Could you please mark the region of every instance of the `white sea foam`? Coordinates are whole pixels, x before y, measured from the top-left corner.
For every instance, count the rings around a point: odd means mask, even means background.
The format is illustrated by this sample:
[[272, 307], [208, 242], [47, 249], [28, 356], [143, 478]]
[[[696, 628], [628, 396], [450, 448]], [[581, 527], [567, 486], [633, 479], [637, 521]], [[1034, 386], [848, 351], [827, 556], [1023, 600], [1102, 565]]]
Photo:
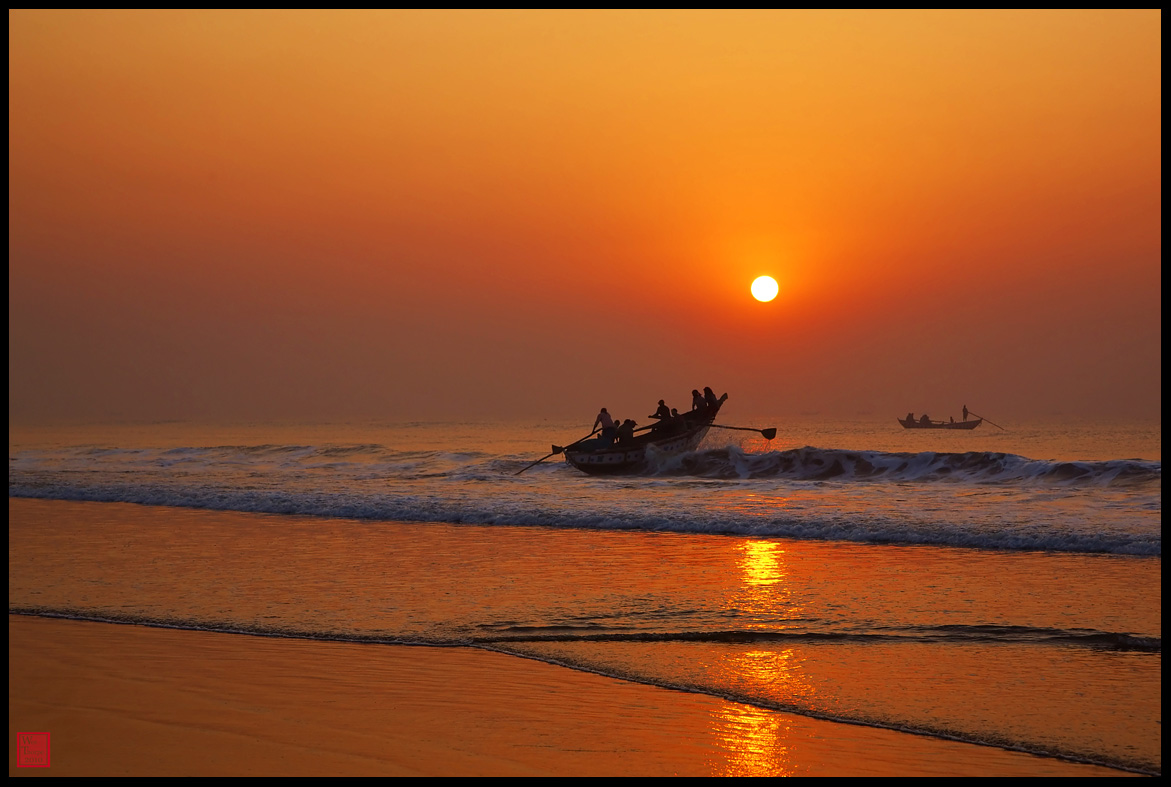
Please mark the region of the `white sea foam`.
[[235, 441], [202, 445], [190, 439], [153, 446], [139, 442], [31, 445], [9, 450], [9, 496], [84, 500], [346, 518], [727, 534], [913, 544], [942, 544], [975, 548], [1161, 554], [1161, 462], [1152, 459], [1042, 460], [1000, 451], [916, 451], [853, 450], [807, 446], [753, 451], [732, 443], [677, 455], [648, 454], [648, 467], [637, 476], [598, 478], [583, 475], [556, 457], [531, 468], [532, 457], [492, 447], [513, 447], [508, 430], [487, 430], [477, 442], [453, 443], [450, 429], [419, 429], [411, 442], [397, 445], [373, 441]]

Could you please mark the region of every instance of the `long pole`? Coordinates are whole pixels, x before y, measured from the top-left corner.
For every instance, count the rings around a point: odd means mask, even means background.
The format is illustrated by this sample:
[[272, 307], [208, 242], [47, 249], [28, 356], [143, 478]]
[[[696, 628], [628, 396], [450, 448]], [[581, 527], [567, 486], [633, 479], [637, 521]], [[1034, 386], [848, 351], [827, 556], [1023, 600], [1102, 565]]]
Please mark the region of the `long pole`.
[[[760, 434], [768, 440], [774, 439], [777, 431], [776, 428], [770, 428], [760, 429], [744, 427], [728, 426], [713, 424], [708, 424], [709, 428], [731, 429], [736, 430], [753, 431]], [[637, 432], [644, 431], [658, 426], [658, 423], [646, 426], [639, 427], [633, 431]]]
[[551, 453], [534, 462], [518, 471], [515, 475], [519, 475], [534, 466], [556, 455], [563, 453], [567, 448], [578, 444], [596, 434], [600, 430], [596, 429], [582, 438], [564, 447], [552, 445], [553, 450]]
[[712, 428], [752, 431], [760, 433], [765, 439], [772, 440], [776, 435], [776, 428], [771, 428], [759, 429], [743, 427], [729, 426], [710, 424]]
[[997, 424], [986, 418], [977, 414], [973, 413], [969, 410], [969, 414], [981, 419], [995, 426], [1003, 431], [1008, 431]]

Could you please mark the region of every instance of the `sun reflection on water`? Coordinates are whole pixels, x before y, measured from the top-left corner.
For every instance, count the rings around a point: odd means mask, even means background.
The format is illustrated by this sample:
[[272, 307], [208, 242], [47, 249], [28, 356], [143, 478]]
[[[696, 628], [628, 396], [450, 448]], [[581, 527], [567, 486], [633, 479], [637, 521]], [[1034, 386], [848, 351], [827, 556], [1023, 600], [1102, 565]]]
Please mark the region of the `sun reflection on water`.
[[747, 705], [727, 703], [714, 712], [714, 731], [716, 739], [727, 753], [726, 757], [713, 764], [713, 775], [734, 777], [785, 776], [794, 775], [789, 743], [791, 725], [784, 715]]
[[784, 563], [784, 551], [778, 543], [770, 541], [748, 540], [740, 546], [743, 555], [740, 565], [746, 583], [751, 586], [766, 586], [778, 584], [786, 578], [787, 572]]
[[[713, 735], [727, 754], [725, 759], [714, 764], [714, 771], [725, 776], [781, 776], [794, 774], [792, 751], [793, 740], [792, 724], [784, 713], [739, 703], [729, 703], [713, 713]], [[746, 539], [740, 546], [741, 591], [728, 598], [731, 611], [757, 619], [754, 627], [776, 629], [784, 626], [780, 621], [800, 618], [800, 609], [791, 586], [792, 576], [781, 543], [766, 540]], [[742, 696], [760, 698], [782, 706], [789, 704], [800, 705], [813, 694], [813, 685], [804, 672], [804, 658], [791, 647], [778, 646], [725, 652], [719, 664], [710, 665], [724, 674], [721, 682]]]
[[[713, 771], [724, 776], [774, 776], [795, 775], [796, 747], [800, 743], [790, 717], [783, 712], [741, 703], [730, 702], [712, 712], [712, 734], [726, 754], [723, 759], [713, 763]], [[757, 649], [730, 654], [723, 665], [727, 679], [745, 695], [766, 698], [781, 705], [790, 704], [799, 705], [813, 693], [813, 689], [803, 670], [803, 660], [791, 647], [769, 650]]]
[[746, 539], [738, 546], [741, 581], [738, 590], [729, 595], [727, 602], [730, 612], [744, 618], [744, 623], [753, 628], [784, 628], [784, 621], [800, 618], [800, 606], [796, 603], [791, 585], [791, 572], [787, 563], [786, 554], [780, 543], [768, 540]]

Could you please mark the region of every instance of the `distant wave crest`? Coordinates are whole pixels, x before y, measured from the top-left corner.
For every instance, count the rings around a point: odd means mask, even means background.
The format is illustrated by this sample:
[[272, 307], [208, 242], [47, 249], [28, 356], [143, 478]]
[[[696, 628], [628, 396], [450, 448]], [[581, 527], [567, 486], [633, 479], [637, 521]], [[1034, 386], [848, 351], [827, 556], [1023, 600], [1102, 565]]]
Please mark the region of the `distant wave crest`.
[[756, 453], [746, 453], [734, 448], [706, 450], [671, 456], [650, 454], [648, 473], [656, 475], [685, 475], [715, 478], [784, 478], [809, 481], [910, 481], [921, 482], [954, 480], [972, 483], [1071, 483], [1101, 485], [1128, 485], [1157, 484], [1161, 482], [1161, 462], [1123, 459], [1099, 461], [1047, 461], [1030, 459], [1012, 454], [991, 452], [942, 453], [895, 453], [804, 447], [797, 449]]

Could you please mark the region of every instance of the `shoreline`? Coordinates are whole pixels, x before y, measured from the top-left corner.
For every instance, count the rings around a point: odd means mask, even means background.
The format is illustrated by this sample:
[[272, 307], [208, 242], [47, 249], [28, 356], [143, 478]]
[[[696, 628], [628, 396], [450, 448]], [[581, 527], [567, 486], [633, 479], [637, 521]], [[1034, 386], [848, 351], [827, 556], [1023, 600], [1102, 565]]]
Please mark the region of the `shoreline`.
[[[643, 685], [483, 649], [306, 641], [9, 614], [9, 776], [175, 775], [522, 776], [546, 775], [703, 776], [795, 775], [826, 776], [1025, 775], [1109, 776], [1132, 775], [1119, 770], [763, 710], [708, 696]], [[50, 732], [51, 768], [16, 768], [16, 731]]]

